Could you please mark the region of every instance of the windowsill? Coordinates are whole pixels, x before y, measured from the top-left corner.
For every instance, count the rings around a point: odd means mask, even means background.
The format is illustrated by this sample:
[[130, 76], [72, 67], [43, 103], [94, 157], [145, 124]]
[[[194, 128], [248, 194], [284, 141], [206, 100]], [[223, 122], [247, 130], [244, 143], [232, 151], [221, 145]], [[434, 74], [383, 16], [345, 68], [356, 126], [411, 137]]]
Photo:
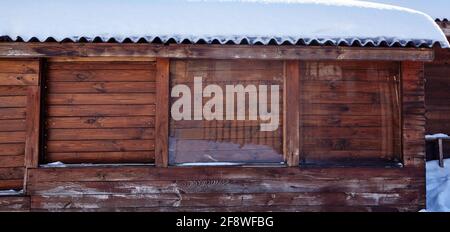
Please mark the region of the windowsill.
[[301, 162], [300, 167], [313, 168], [403, 168], [404, 166], [402, 163], [389, 161], [376, 161], [362, 162], [354, 161], [352, 162], [326, 162], [306, 163], [302, 163]]
[[69, 164], [59, 163], [57, 164], [43, 164], [39, 165], [39, 168], [62, 168], [81, 167], [123, 167], [134, 166], [132, 167], [139, 166], [148, 166], [152, 167], [156, 165], [152, 164], [140, 163], [135, 163], [115, 164], [93, 164], [89, 163], [75, 164]]

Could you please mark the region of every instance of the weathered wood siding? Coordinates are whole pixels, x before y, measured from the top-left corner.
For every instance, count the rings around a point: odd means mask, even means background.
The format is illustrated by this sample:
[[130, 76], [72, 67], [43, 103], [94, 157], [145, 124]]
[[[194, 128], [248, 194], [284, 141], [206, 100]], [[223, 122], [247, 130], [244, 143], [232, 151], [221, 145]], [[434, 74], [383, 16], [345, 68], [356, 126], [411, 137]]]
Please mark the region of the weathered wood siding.
[[377, 165], [390, 162], [395, 163], [401, 161], [400, 92], [400, 64], [393, 62], [303, 62], [300, 68], [300, 114], [300, 140], [301, 147], [300, 158], [302, 164], [327, 165]]
[[112, 168], [72, 168], [38, 169], [30, 170], [29, 175], [28, 189], [31, 196], [31, 210], [36, 211], [183, 211], [191, 210], [198, 211], [417, 211], [425, 206], [420, 190], [424, 184], [424, 178], [416, 168], [338, 168], [316, 169], [284, 168], [220, 168], [216, 167], [176, 168], [128, 167]]
[[155, 115], [155, 82], [156, 70], [154, 61], [97, 61], [89, 60], [65, 61], [49, 61], [45, 72], [46, 84], [48, 88], [46, 96], [46, 132], [45, 162], [51, 162], [59, 161], [67, 163], [154, 163]]
[[[434, 62], [425, 64], [426, 91], [425, 99], [427, 112], [426, 115], [427, 119], [426, 128], [426, 134], [444, 133], [450, 135], [450, 49], [442, 49], [436, 48], [436, 59]], [[445, 157], [450, 157], [450, 141], [444, 141], [444, 151]]]
[[[170, 77], [171, 88], [178, 85], [188, 86], [192, 91], [191, 95], [194, 96], [194, 77], [201, 77], [203, 88], [209, 85], [215, 85], [221, 87], [223, 95], [223, 120], [175, 120], [171, 117], [170, 124], [170, 145], [169, 152], [171, 164], [176, 164], [194, 162], [210, 162], [279, 163], [283, 161], [283, 121], [283, 84], [284, 70], [282, 61], [234, 60], [178, 60], [171, 62]], [[261, 120], [258, 115], [255, 119], [250, 120], [249, 108], [254, 107], [258, 109], [258, 98], [254, 103], [250, 99], [250, 95], [258, 97], [259, 85], [265, 85], [268, 91], [267, 98], [260, 100], [267, 104], [270, 113], [271, 107], [271, 85], [277, 86], [279, 90], [278, 104], [273, 105], [278, 108], [279, 114], [278, 128], [273, 131], [261, 131], [261, 123], [267, 123], [267, 120]], [[234, 87], [242, 84], [243, 89], [249, 87], [250, 92], [245, 94], [245, 101], [239, 101], [238, 94], [234, 94], [232, 89], [227, 89], [226, 85]], [[233, 120], [229, 120], [226, 115], [226, 108], [234, 105]], [[228, 102], [226, 95], [233, 95], [233, 102]], [[212, 98], [204, 98], [201, 108]], [[171, 105], [180, 98], [178, 97], [171, 97]], [[246, 120], [237, 120], [241, 115]], [[244, 112], [236, 111], [243, 108]], [[194, 105], [191, 110], [194, 112]]]
[[5, 189], [22, 189], [24, 176], [24, 161], [27, 125], [26, 121], [27, 117], [28, 94], [30, 89], [39, 85], [39, 60], [0, 59], [0, 190]]
[[[13, 167], [0, 167], [0, 183], [17, 182], [8, 188], [20, 188], [25, 174], [25, 197], [0, 197], [0, 210], [63, 211], [309, 211], [417, 211], [425, 207], [425, 153], [423, 137], [425, 133], [424, 79], [423, 62], [331, 62], [333, 67], [345, 67], [346, 75], [336, 75], [325, 68], [320, 68], [313, 72], [303, 72], [304, 64], [324, 64], [320, 62], [291, 60], [286, 62], [240, 60], [229, 63], [216, 60], [208, 62], [160, 59], [156, 60], [85, 59], [49, 59], [42, 70], [29, 68], [16, 61], [0, 69], [1, 83], [13, 83], [1, 86], [0, 115], [2, 121], [0, 133], [1, 157], [21, 157], [16, 166], [6, 158], [0, 164]], [[291, 167], [165, 167], [168, 150], [167, 138], [157, 137], [170, 132], [182, 136], [171, 128], [198, 128], [206, 125], [180, 124], [161, 117], [168, 114], [168, 105], [162, 106], [157, 100], [169, 103], [169, 78], [176, 81], [184, 77], [191, 78], [196, 71], [207, 77], [233, 78], [230, 73], [222, 76], [215, 68], [228, 66], [239, 77], [252, 77], [253, 69], [265, 70], [258, 77], [269, 76], [284, 88], [283, 103], [293, 107], [295, 114], [285, 114], [292, 108], [283, 108], [282, 139], [275, 144]], [[156, 166], [102, 166], [51, 168], [38, 167], [35, 154], [39, 143], [36, 139], [36, 130], [26, 114], [30, 111], [36, 120], [36, 100], [39, 93], [44, 99], [42, 107], [45, 125], [42, 157], [44, 162], [61, 161], [65, 163], [152, 163], [156, 160]], [[380, 113], [371, 115], [372, 110], [382, 110], [381, 102], [390, 100], [394, 91], [375, 85], [377, 78], [390, 78], [396, 75], [402, 76], [398, 87], [400, 104], [389, 109], [390, 113], [399, 112], [399, 119]], [[299, 149], [307, 147], [321, 158], [329, 159], [336, 155], [350, 156], [355, 162], [340, 168], [323, 163], [319, 166], [309, 167], [298, 161], [307, 153], [299, 154]], [[398, 152], [405, 167], [389, 167], [373, 161], [373, 157], [389, 160], [398, 157]], [[371, 142], [347, 142], [373, 135], [391, 136], [388, 144], [371, 137]], [[22, 82], [35, 76], [38, 81], [40, 71], [46, 88], [44, 92], [37, 92], [38, 82]], [[15, 129], [11, 120], [26, 120], [20, 129]], [[365, 148], [375, 146], [379, 152], [366, 153]], [[186, 64], [196, 67], [191, 73], [182, 68]], [[330, 131], [343, 141], [332, 142]], [[25, 71], [5, 72], [13, 66]], [[33, 86], [18, 95], [24, 84]], [[181, 76], [172, 71], [182, 67]], [[248, 136], [236, 136], [237, 143]], [[373, 162], [372, 167], [364, 167], [367, 161]], [[40, 67], [38, 61], [20, 61], [35, 64]], [[305, 110], [318, 113], [304, 115]], [[321, 126], [317, 130], [305, 127]], [[315, 106], [310, 108], [304, 102]]]

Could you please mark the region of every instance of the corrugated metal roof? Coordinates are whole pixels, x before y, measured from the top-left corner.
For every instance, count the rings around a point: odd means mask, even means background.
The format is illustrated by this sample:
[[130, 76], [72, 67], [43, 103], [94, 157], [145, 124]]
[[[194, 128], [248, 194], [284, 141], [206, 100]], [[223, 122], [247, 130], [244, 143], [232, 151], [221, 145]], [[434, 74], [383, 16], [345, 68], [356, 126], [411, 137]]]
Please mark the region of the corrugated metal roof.
[[2, 4], [3, 9], [9, 9], [0, 15], [0, 34], [2, 41], [45, 42], [99, 42], [140, 43], [242, 44], [261, 45], [320, 45], [405, 47], [431, 47], [437, 44], [447, 48], [449, 45], [443, 33], [430, 17], [420, 12], [400, 7], [349, 0], [248, 0], [210, 1], [166, 0], [145, 1], [133, 0], [125, 2], [114, 0], [107, 1], [101, 0], [80, 3], [76, 1], [61, 0], [57, 1], [41, 0], [43, 1], [17, 0]]

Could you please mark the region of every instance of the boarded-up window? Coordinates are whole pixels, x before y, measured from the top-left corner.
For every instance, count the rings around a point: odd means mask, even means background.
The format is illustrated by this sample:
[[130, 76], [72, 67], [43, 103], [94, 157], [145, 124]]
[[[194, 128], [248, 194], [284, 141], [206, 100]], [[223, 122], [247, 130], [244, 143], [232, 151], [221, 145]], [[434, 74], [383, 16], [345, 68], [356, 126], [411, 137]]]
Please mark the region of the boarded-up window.
[[[179, 104], [180, 99], [184, 97], [184, 93], [177, 93], [171, 97], [172, 114], [170, 122], [169, 143], [169, 163], [173, 165], [191, 163], [215, 163], [222, 162], [245, 163], [283, 163], [282, 148], [282, 138], [283, 124], [282, 120], [283, 76], [283, 62], [278, 61], [216, 60], [177, 60], [171, 62], [170, 71], [171, 90], [173, 94], [180, 85], [185, 87], [180, 89], [191, 90], [189, 102], [191, 106], [191, 120], [174, 118], [173, 111]], [[207, 90], [208, 86], [214, 86], [221, 89], [222, 99], [222, 106], [216, 106], [212, 111], [223, 109], [223, 120], [211, 119], [206, 120], [205, 115], [201, 115], [195, 121], [195, 101], [199, 99], [196, 94], [200, 94], [201, 101], [200, 108], [205, 106], [209, 100], [218, 96], [217, 92], [208, 96], [197, 92]], [[260, 113], [266, 105], [268, 112], [277, 108], [278, 112], [277, 127], [273, 130], [265, 131], [261, 129], [262, 125], [268, 121], [261, 118]], [[239, 85], [247, 89], [243, 99], [230, 89]], [[250, 106], [257, 106], [258, 112], [257, 117], [250, 120]], [[235, 110], [233, 119], [227, 118], [227, 106]], [[273, 94], [272, 87], [279, 90], [277, 99], [272, 101]], [[194, 80], [201, 80], [202, 86], [196, 90], [194, 86]], [[261, 95], [265, 88], [260, 86], [267, 86], [267, 96]], [[227, 94], [235, 96], [233, 100], [227, 99]], [[185, 112], [186, 107], [182, 106], [178, 112]], [[256, 102], [251, 99], [250, 95], [257, 98]], [[238, 119], [239, 114], [245, 118]], [[266, 104], [262, 109], [260, 104]]]
[[148, 163], [154, 161], [155, 81], [155, 61], [135, 61], [131, 62], [111, 61], [77, 61], [75, 62], [49, 62], [46, 75], [46, 84], [48, 88], [46, 99], [46, 135], [45, 158], [46, 162], [61, 161], [65, 163]]
[[26, 135], [27, 95], [28, 87], [38, 85], [39, 73], [39, 60], [34, 60], [0, 59], [0, 190], [9, 189], [22, 189], [23, 185], [24, 171], [24, 160]]
[[401, 156], [400, 102], [399, 81], [399, 67], [397, 63], [365, 62], [304, 62], [301, 68], [300, 99], [300, 113], [301, 163], [306, 164], [354, 164], [358, 165], [373, 164], [389, 161], [398, 161]]

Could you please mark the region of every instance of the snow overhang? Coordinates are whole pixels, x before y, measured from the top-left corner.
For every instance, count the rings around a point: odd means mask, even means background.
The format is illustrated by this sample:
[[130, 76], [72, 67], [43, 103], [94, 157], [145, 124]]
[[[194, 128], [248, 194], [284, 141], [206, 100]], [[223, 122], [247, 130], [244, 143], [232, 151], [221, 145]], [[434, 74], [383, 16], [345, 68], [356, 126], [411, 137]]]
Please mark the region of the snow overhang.
[[424, 47], [431, 47], [437, 44], [445, 48], [450, 47], [445, 35], [431, 17], [422, 12], [395, 6], [352, 0], [192, 0], [155, 0], [151, 1], [135, 0], [124, 1], [114, 0], [100, 0], [83, 2], [70, 0], [61, 0], [57, 1], [47, 0], [36, 1], [30, 0], [18, 0], [2, 3], [3, 12], [0, 16], [0, 36], [7, 41], [43, 42], [47, 41], [60, 42], [64, 41], [83, 42], [101, 41], [118, 42], [199, 43], [214, 44], [319, 45], [367, 46]]

